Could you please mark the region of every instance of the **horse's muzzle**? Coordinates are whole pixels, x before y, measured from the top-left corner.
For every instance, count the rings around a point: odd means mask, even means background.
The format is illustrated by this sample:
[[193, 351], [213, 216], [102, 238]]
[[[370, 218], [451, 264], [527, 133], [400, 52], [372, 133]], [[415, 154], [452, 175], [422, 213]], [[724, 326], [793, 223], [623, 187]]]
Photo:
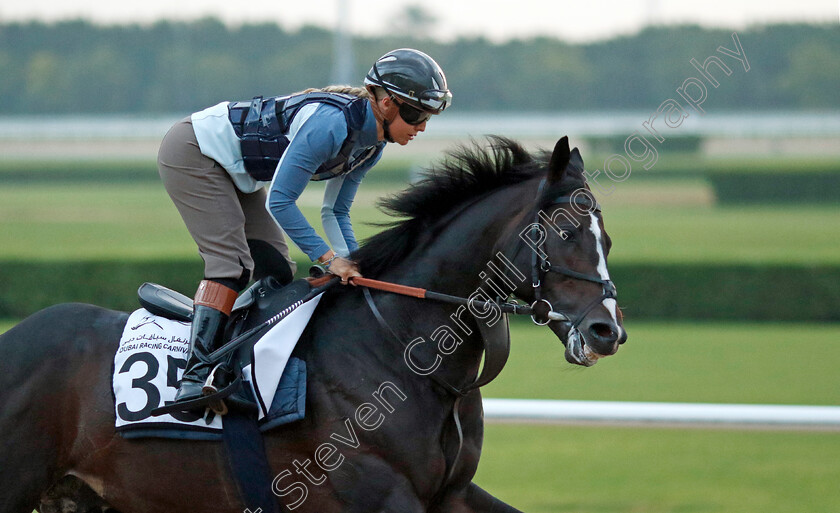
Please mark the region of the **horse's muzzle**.
[[591, 321], [584, 321], [579, 328], [571, 327], [565, 336], [566, 344], [565, 358], [570, 363], [589, 367], [594, 365], [599, 359], [616, 353], [619, 345], [626, 341], [626, 331], [615, 323]]
[[621, 327], [612, 321], [586, 320], [581, 325], [580, 330], [584, 337], [585, 343], [591, 351], [601, 356], [609, 356], [616, 353], [619, 345], [623, 344], [627, 339], [626, 331]]

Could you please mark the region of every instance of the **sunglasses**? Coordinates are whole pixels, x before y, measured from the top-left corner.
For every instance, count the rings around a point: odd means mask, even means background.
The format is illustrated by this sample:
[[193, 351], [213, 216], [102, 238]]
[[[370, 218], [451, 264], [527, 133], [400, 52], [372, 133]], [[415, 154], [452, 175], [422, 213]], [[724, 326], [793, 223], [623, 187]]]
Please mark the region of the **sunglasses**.
[[409, 125], [419, 125], [431, 119], [432, 113], [420, 110], [404, 102], [400, 101], [391, 95], [391, 99], [398, 105], [400, 117]]

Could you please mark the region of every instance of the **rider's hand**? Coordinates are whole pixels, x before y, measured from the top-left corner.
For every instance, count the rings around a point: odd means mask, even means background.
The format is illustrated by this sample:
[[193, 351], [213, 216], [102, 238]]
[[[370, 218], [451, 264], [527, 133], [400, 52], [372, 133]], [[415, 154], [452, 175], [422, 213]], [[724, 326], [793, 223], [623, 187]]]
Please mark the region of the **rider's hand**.
[[347, 284], [349, 279], [352, 277], [362, 277], [357, 265], [356, 262], [340, 257], [335, 257], [329, 265], [328, 272], [341, 278], [342, 284]]

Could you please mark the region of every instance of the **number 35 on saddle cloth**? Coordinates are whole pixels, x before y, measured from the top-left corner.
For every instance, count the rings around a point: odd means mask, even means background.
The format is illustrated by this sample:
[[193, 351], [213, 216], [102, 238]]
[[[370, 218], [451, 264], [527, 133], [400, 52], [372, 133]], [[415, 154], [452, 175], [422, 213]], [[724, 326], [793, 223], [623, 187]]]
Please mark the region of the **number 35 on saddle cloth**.
[[[115, 355], [112, 383], [116, 414], [116, 429], [124, 438], [143, 438], [150, 437], [184, 439], [221, 440], [224, 416], [215, 416], [209, 424], [199, 413], [177, 411], [153, 417], [152, 410], [172, 403], [188, 359], [191, 305], [189, 298], [158, 285], [145, 284], [140, 288], [141, 304], [146, 307], [133, 312], [128, 319]], [[255, 284], [239, 297], [230, 318], [231, 338], [240, 336], [244, 339], [235, 352], [232, 364], [240, 369], [244, 395], [253, 398], [257, 405], [259, 425], [261, 432], [303, 418], [305, 411], [306, 383], [306, 365], [304, 361], [290, 355], [318, 304], [322, 293], [312, 296], [309, 283], [301, 279], [283, 288], [270, 278]]]

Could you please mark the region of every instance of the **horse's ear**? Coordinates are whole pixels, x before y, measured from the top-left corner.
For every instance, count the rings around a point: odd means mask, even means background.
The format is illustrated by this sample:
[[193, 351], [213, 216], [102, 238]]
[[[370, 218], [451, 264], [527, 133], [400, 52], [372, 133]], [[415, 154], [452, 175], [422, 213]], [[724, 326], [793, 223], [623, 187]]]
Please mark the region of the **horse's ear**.
[[585, 169], [582, 157], [577, 147], [575, 147], [571, 152], [569, 164], [581, 170]]
[[563, 136], [556, 144], [550, 159], [548, 181], [551, 182], [559, 182], [562, 178], [570, 159], [570, 149], [567, 135]]

